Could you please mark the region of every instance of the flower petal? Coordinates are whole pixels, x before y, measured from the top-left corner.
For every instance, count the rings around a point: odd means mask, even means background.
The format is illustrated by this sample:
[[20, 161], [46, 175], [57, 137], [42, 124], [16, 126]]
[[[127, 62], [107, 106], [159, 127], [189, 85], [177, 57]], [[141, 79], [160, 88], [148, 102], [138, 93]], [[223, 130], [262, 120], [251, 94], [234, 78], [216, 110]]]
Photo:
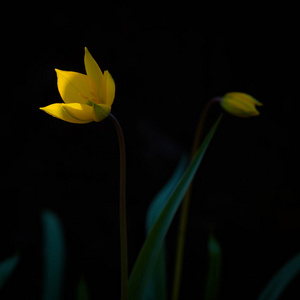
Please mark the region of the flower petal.
[[104, 73], [105, 87], [105, 104], [111, 106], [114, 100], [115, 94], [115, 83], [110, 73], [106, 70]]
[[74, 103], [70, 103], [68, 104], [62, 104], [62, 106], [72, 117], [81, 121], [87, 122], [91, 122], [95, 120], [94, 119], [93, 107], [90, 106], [85, 104]]
[[104, 80], [104, 76], [99, 66], [90, 53], [86, 47], [85, 46], [85, 51], [84, 62], [87, 75], [94, 80], [98, 88], [98, 96], [101, 102], [104, 103]]
[[[60, 103], [56, 103], [45, 107], [39, 108], [52, 116], [71, 123], [82, 124], [91, 122], [94, 119], [90, 120], [81, 120], [71, 115], [64, 107], [67, 104]], [[77, 104], [79, 103], [74, 103]]]
[[55, 69], [57, 74], [57, 81], [58, 89], [62, 98], [65, 103], [78, 103], [85, 104], [87, 100], [92, 100], [98, 99], [98, 90], [97, 86], [93, 80], [93, 79], [84, 74], [79, 73], [75, 72], [65, 71]]
[[253, 116], [256, 116], [260, 114], [258, 110], [255, 107], [255, 105], [249, 102], [244, 101], [240, 101], [234, 98], [226, 98], [226, 101], [221, 102], [221, 106], [228, 112], [236, 116], [240, 117], [245, 118]]
[[234, 98], [240, 101], [251, 103], [260, 106], [264, 105], [263, 104], [248, 94], [247, 94], [240, 92], [230, 92], [226, 94], [225, 97]]
[[106, 118], [110, 114], [111, 110], [111, 106], [106, 105], [102, 104], [95, 104], [94, 102], [93, 106], [94, 110], [94, 121], [99, 122]]

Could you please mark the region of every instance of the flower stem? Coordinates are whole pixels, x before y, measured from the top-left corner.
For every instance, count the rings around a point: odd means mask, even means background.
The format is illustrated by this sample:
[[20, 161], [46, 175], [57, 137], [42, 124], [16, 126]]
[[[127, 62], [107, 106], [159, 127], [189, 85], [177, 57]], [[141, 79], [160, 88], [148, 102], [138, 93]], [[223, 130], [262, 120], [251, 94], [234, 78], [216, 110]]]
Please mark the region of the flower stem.
[[[190, 199], [192, 187], [192, 183], [191, 183], [184, 197], [181, 212], [179, 227], [177, 243], [177, 249], [175, 267], [174, 273], [173, 284], [172, 300], [179, 300], [180, 285], [181, 281], [183, 258], [184, 254], [184, 247], [186, 231], [187, 226], [188, 212], [190, 203]], [[211, 99], [206, 105], [203, 110], [199, 119], [195, 135], [192, 149], [190, 157], [191, 161], [195, 155], [200, 144], [205, 121], [209, 110], [213, 103], [214, 103], [220, 100], [216, 97]]]
[[114, 124], [117, 134], [119, 143], [120, 151], [120, 234], [121, 256], [121, 300], [127, 300], [128, 273], [128, 269], [127, 246], [127, 236], [126, 213], [126, 160], [125, 141], [123, 132], [119, 122], [111, 113], [110, 118]]

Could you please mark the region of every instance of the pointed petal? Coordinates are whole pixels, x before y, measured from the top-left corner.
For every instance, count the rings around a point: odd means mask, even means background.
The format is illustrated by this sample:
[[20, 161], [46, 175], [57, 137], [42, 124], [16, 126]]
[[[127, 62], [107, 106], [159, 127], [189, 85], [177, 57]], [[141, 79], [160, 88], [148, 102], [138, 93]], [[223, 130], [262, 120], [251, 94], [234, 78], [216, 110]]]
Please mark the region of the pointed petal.
[[73, 117], [78, 120], [86, 122], [90, 122], [94, 121], [93, 115], [94, 117], [93, 108], [94, 107], [84, 104], [74, 103], [70, 103], [68, 104], [62, 104], [62, 107]]
[[82, 120], [76, 119], [75, 117], [71, 116], [69, 112], [62, 106], [65, 104], [60, 103], [56, 103], [45, 107], [39, 108], [52, 116], [68, 122], [73, 123], [82, 124], [91, 122], [92, 121]]
[[225, 101], [221, 102], [221, 106], [228, 112], [236, 116], [244, 118], [255, 116], [259, 115], [259, 111], [257, 110], [253, 104], [245, 101], [244, 102], [236, 100], [235, 98], [230, 98]]
[[263, 104], [251, 96], [247, 94], [240, 92], [230, 92], [225, 95], [226, 96], [231, 97], [241, 101], [247, 102], [258, 105], [258, 106], [262, 106]]
[[55, 69], [57, 74], [57, 81], [58, 89], [62, 98], [65, 103], [78, 103], [85, 104], [87, 100], [94, 99], [98, 99], [98, 89], [94, 81], [89, 77], [87, 75], [75, 72], [65, 71]]
[[94, 112], [94, 121], [99, 122], [106, 118], [110, 114], [111, 110], [111, 106], [106, 105], [102, 104], [93, 104]]
[[114, 100], [115, 94], [115, 83], [111, 75], [108, 71], [106, 71], [104, 72], [105, 88], [105, 104], [111, 106]]
[[86, 47], [85, 46], [85, 51], [84, 62], [87, 75], [88, 76], [92, 78], [95, 82], [98, 88], [98, 96], [100, 100], [100, 101], [104, 103], [104, 91], [103, 93], [104, 85], [104, 76], [99, 66], [90, 53]]

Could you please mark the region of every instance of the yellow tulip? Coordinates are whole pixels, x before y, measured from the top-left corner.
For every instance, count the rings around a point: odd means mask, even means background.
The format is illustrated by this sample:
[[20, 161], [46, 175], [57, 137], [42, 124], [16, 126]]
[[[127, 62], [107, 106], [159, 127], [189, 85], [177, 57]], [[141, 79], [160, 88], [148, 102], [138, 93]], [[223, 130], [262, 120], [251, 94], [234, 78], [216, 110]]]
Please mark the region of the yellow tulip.
[[94, 121], [99, 122], [108, 116], [111, 111], [111, 106], [114, 100], [115, 94], [115, 84], [113, 79], [109, 72], [107, 71], [102, 72], [97, 63], [89, 52], [87, 48], [85, 48], [85, 52], [84, 61], [86, 74], [55, 69], [57, 76], [57, 83], [58, 89], [64, 103], [55, 103], [40, 109], [55, 117], [68, 122], [80, 124], [88, 123]]
[[224, 94], [226, 95], [219, 99], [221, 105], [224, 110], [231, 114], [235, 116], [246, 118], [259, 115], [259, 111], [256, 109], [256, 105], [258, 106], [262, 106], [263, 104], [251, 96], [247, 94], [239, 92], [231, 92], [226, 94]]

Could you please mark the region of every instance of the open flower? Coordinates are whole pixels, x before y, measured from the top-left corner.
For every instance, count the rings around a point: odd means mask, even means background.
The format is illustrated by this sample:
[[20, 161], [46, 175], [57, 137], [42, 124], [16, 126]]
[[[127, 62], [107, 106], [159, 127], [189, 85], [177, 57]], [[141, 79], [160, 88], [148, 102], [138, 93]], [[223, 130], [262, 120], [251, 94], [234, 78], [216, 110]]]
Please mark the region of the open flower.
[[94, 121], [99, 122], [108, 116], [111, 111], [111, 106], [114, 100], [115, 94], [115, 84], [112, 77], [108, 71], [102, 72], [100, 68], [89, 52], [87, 48], [85, 48], [84, 62], [86, 71], [86, 75], [80, 73], [55, 69], [57, 76], [57, 83], [59, 92], [64, 102], [65, 103], [57, 103], [41, 108], [40, 109], [53, 116], [68, 122], [80, 124], [88, 123]]
[[262, 106], [263, 104], [251, 96], [247, 94], [239, 92], [231, 92], [226, 94], [221, 98], [219, 98], [220, 104], [224, 110], [233, 115], [240, 117], [246, 118], [259, 115], [259, 111], [256, 109], [256, 105], [258, 106]]

